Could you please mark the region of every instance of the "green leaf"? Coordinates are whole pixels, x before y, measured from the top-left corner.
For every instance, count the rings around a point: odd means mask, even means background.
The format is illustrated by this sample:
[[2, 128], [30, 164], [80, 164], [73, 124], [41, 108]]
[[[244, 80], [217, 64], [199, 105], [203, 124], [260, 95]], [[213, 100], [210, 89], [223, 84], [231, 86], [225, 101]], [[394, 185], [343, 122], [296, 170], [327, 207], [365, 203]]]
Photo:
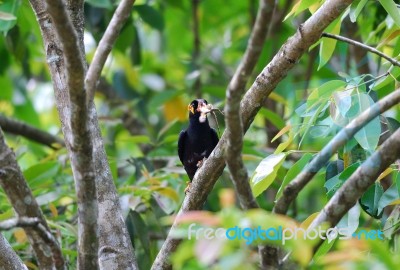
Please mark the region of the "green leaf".
[[392, 83], [400, 78], [400, 68], [396, 66], [392, 66], [391, 69], [392, 69], [390, 72], [391, 76], [387, 76], [380, 79], [375, 82], [370, 88], [375, 91], [377, 91]]
[[[378, 144], [381, 131], [380, 118], [376, 117], [365, 126], [361, 130], [356, 133], [354, 137], [361, 146], [364, 149], [371, 152], [375, 150]], [[364, 111], [371, 107], [374, 103], [371, 97], [364, 93], [359, 93], [357, 101], [352, 105], [352, 109], [354, 106], [356, 112], [354, 116], [352, 115], [351, 119], [353, 119]]]
[[346, 228], [348, 233], [351, 234], [356, 231], [359, 225], [360, 209], [360, 207], [358, 203], [357, 203], [344, 215], [336, 226], [339, 228]]
[[314, 4], [320, 1], [318, 0], [300, 0], [293, 6], [292, 10], [288, 13], [284, 19], [284, 21], [293, 15], [297, 15], [303, 11], [307, 9]]
[[41, 185], [44, 180], [48, 180], [53, 178], [57, 175], [59, 174], [61, 168], [60, 164], [56, 161], [51, 161], [49, 162], [48, 162], [36, 164], [25, 170], [23, 173], [29, 184], [32, 189], [37, 185]]
[[399, 25], [400, 27], [400, 13], [398, 8], [396, 4], [393, 0], [379, 0], [379, 1], [384, 8], [391, 17], [398, 27]]
[[379, 218], [381, 217], [383, 212], [378, 213], [379, 206], [379, 202], [383, 194], [383, 188], [380, 182], [375, 182], [363, 195], [360, 200], [360, 204], [364, 211], [369, 215], [375, 218]]
[[[18, 11], [21, 5], [21, 0], [5, 0], [7, 1], [2, 1], [0, 7], [0, 32], [2, 32], [6, 33], [13, 27], [14, 27], [17, 22], [16, 18], [17, 16]], [[1, 17], [2, 14], [3, 20]]]
[[378, 203], [378, 216], [383, 210], [383, 208], [387, 206], [392, 202], [398, 199], [399, 199], [399, 194], [396, 183], [393, 183], [383, 194]]
[[140, 39], [136, 26], [134, 26], [134, 30], [133, 41], [131, 45], [131, 49], [130, 54], [131, 61], [134, 66], [140, 66], [142, 62], [142, 51]]
[[342, 90], [346, 86], [346, 82], [341, 80], [332, 80], [325, 83], [313, 91], [311, 93], [307, 99], [307, 109], [310, 110], [311, 106], [312, 106], [316, 103], [321, 102], [321, 100], [328, 99], [334, 92]]
[[317, 262], [318, 260], [329, 252], [335, 243], [337, 238], [330, 240], [324, 240], [320, 247], [318, 249], [315, 253], [312, 260]]
[[343, 184], [356, 170], [360, 165], [360, 164], [361, 163], [357, 162], [351, 165], [343, 170], [340, 174], [335, 176], [331, 178], [325, 182], [324, 186], [327, 190], [327, 195], [328, 199], [332, 198], [332, 197], [335, 193]]
[[394, 118], [390, 117], [386, 117], [387, 122], [389, 131], [392, 133], [394, 133], [400, 126], [400, 122]]
[[292, 166], [290, 168], [285, 176], [281, 185], [276, 195], [275, 201], [276, 200], [278, 200], [282, 195], [284, 188], [303, 170], [309, 161], [312, 157], [312, 154], [308, 153], [306, 153]]
[[4, 100], [11, 101], [13, 92], [13, 85], [11, 80], [10, 77], [6, 76], [0, 76], [0, 89], [2, 89], [0, 92], [0, 100]]
[[13, 14], [5, 12], [0, 11], [0, 20], [9, 21], [15, 20], [17, 19]]
[[148, 24], [152, 27], [160, 31], [164, 30], [164, 19], [162, 15], [159, 11], [148, 5], [138, 5], [134, 6], [134, 8], [138, 13], [142, 19], [142, 20]]
[[349, 14], [351, 22], [355, 23], [358, 16], [368, 1], [369, 0], [358, 0], [353, 2], [350, 7], [350, 14]]
[[[332, 39], [323, 37], [321, 41], [320, 48], [320, 54], [319, 52], [320, 60], [318, 70], [324, 66], [330, 59], [335, 49], [337, 41], [336, 39]], [[326, 32], [333, 34], [339, 34], [340, 32], [341, 22], [340, 18], [338, 18], [334, 21], [327, 27]]]
[[285, 126], [285, 122], [279, 114], [277, 114], [277, 113], [265, 108], [262, 108], [259, 113], [267, 118], [273, 125], [279, 129], [281, 129]]
[[256, 197], [258, 196], [270, 186], [276, 178], [277, 172], [283, 163], [286, 157], [286, 154], [281, 153], [279, 154], [272, 154], [261, 161], [261, 162], [257, 167], [255, 171], [250, 180], [250, 184], [254, 195]]

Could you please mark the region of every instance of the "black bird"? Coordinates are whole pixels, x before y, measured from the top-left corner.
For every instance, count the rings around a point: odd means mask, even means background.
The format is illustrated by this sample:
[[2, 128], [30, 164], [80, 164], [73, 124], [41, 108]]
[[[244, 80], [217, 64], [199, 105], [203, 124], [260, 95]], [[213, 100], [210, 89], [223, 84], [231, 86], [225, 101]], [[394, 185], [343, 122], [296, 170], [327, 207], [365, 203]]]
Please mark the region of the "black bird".
[[185, 190], [185, 194], [191, 183], [197, 170], [202, 164], [203, 160], [209, 156], [219, 141], [218, 136], [215, 130], [209, 126], [208, 120], [206, 114], [211, 111], [206, 100], [202, 99], [195, 99], [188, 105], [189, 115], [189, 125], [187, 129], [180, 132], [178, 143], [178, 155], [190, 180], [188, 187]]

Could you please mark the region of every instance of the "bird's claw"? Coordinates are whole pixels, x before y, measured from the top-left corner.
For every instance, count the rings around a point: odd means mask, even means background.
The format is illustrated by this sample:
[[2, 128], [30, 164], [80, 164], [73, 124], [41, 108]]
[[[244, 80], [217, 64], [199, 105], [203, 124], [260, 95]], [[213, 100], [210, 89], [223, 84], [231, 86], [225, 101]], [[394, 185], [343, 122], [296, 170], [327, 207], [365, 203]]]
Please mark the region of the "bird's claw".
[[205, 156], [203, 159], [197, 162], [196, 166], [199, 168], [201, 168], [206, 159]]
[[186, 194], [188, 193], [191, 186], [191, 182], [188, 182], [187, 186], [184, 191], [185, 195]]

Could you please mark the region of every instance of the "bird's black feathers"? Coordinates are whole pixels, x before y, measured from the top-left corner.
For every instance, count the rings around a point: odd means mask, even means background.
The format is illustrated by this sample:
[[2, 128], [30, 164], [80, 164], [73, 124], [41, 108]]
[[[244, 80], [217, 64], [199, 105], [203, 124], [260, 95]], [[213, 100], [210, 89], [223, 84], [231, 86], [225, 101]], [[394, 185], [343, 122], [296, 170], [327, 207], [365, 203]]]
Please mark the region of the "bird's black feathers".
[[189, 112], [189, 125], [187, 129], [180, 132], [178, 143], [178, 155], [191, 181], [192, 180], [198, 168], [199, 162], [208, 157], [218, 143], [218, 136], [215, 130], [209, 126], [207, 118], [202, 122], [200, 119], [201, 113], [201, 106], [206, 106], [208, 102], [202, 99], [191, 101], [193, 102], [188, 106]]

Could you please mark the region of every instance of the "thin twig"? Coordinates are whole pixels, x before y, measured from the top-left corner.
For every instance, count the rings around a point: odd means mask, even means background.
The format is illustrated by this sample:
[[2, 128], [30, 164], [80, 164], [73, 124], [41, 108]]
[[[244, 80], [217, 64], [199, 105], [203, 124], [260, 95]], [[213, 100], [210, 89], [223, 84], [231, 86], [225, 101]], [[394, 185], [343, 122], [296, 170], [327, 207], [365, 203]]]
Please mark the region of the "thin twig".
[[133, 4], [134, 4], [135, 0], [122, 0], [116, 10], [96, 50], [91, 64], [90, 65], [85, 78], [85, 86], [87, 93], [87, 102], [89, 103], [93, 100], [95, 91], [96, 85], [99, 79], [103, 68], [109, 54], [123, 26], [128, 19], [131, 13], [131, 9]]
[[381, 57], [387, 60], [392, 64], [400, 67], [400, 62], [389, 56], [381, 52], [374, 48], [362, 43], [345, 37], [338, 35], [327, 33], [323, 32], [325, 33], [322, 33], [321, 37], [324, 37], [334, 39], [348, 43], [352, 45], [357, 46], [371, 52], [376, 54]]
[[282, 197], [278, 200], [273, 210], [276, 213], [285, 214], [291, 202], [296, 198], [298, 194], [319, 170], [329, 161], [330, 157], [336, 153], [340, 147], [341, 147], [350, 139], [362, 128], [375, 118], [385, 111], [396, 105], [400, 102], [400, 88], [399, 88], [376, 103], [366, 110], [353, 120], [337, 134], [334, 137], [312, 160], [294, 180], [285, 187]]

